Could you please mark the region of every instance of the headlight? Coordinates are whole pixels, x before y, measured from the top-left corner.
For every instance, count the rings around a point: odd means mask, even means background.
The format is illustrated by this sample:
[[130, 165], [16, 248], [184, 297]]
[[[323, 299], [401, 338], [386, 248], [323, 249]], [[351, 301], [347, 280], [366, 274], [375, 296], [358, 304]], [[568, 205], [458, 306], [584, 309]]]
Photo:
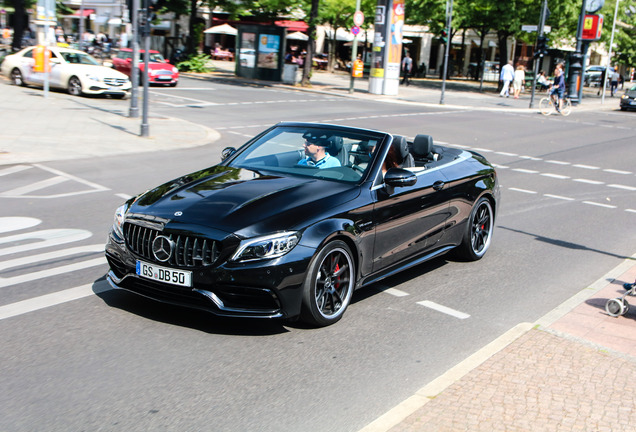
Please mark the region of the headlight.
[[628, 96], [624, 94], [624, 95], [621, 96], [621, 99], [629, 99], [629, 96]]
[[128, 204], [122, 204], [116, 211], [114, 217], [114, 222], [112, 227], [114, 234], [120, 238], [124, 239], [123, 230], [123, 226], [125, 219], [125, 215], [128, 208]]
[[231, 261], [248, 261], [277, 258], [284, 255], [293, 249], [300, 239], [300, 234], [296, 232], [285, 232], [279, 234], [249, 239], [241, 241], [236, 253], [232, 256]]
[[178, 73], [178, 69], [175, 67], [172, 68], [172, 73]]

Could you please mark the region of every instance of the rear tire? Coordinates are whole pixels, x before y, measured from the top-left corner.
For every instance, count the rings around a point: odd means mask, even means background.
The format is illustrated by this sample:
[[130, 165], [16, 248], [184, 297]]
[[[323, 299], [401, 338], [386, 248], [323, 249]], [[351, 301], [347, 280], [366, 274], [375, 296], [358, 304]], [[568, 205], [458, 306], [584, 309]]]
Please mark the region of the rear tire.
[[469, 217], [462, 242], [457, 248], [456, 252], [459, 257], [468, 261], [476, 261], [482, 258], [490, 247], [494, 226], [494, 214], [491, 203], [486, 197], [481, 197], [477, 202], [473, 208]]
[[21, 86], [26, 86], [26, 82], [25, 84], [21, 71], [17, 68], [14, 68], [11, 72], [11, 79], [14, 85]]
[[563, 101], [563, 105], [561, 110], [561, 114], [564, 116], [568, 116], [571, 112], [572, 106], [570, 99], [564, 99]]
[[301, 315], [301, 319], [309, 324], [321, 327], [333, 324], [341, 319], [351, 300], [355, 284], [355, 265], [350, 248], [343, 241], [335, 240], [322, 247], [312, 260], [303, 285], [303, 309]]

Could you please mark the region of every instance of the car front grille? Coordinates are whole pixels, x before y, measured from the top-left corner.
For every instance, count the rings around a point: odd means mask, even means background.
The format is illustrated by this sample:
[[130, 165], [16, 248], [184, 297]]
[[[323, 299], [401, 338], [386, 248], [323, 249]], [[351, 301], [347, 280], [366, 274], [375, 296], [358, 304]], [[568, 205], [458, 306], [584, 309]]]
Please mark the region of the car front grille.
[[[126, 222], [124, 225], [124, 234], [127, 247], [133, 252], [144, 259], [161, 264], [166, 264], [179, 267], [191, 267], [210, 266], [215, 262], [219, 255], [220, 251], [218, 247], [218, 242], [210, 239], [178, 234], [164, 232], [148, 227]], [[152, 249], [153, 242], [159, 235], [163, 235], [173, 242], [172, 252], [168, 260], [164, 262], [157, 260], [154, 255]]]
[[167, 75], [171, 76], [172, 74], [172, 72], [168, 70], [158, 70], [157, 72], [156, 70], [156, 75]]
[[106, 84], [110, 86], [123, 86], [128, 80], [129, 79], [121, 78], [104, 78], [105, 85]]

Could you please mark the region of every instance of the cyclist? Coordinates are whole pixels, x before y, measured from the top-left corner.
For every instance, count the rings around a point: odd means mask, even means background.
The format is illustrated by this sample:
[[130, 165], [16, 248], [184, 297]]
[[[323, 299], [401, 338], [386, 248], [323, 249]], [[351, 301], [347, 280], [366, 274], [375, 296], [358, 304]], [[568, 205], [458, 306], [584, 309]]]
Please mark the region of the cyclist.
[[564, 97], [565, 89], [565, 77], [560, 65], [556, 67], [554, 72], [555, 76], [554, 81], [551, 87], [550, 94], [551, 98], [555, 101], [555, 107], [558, 112], [560, 112], [562, 105], [562, 101]]

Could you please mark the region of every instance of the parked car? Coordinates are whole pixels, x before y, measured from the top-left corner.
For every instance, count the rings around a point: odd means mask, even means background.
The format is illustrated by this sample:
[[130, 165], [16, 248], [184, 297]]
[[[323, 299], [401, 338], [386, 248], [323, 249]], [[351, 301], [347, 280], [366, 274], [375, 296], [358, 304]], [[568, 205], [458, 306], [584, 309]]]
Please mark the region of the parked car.
[[632, 110], [636, 109], [636, 85], [633, 85], [625, 91], [625, 93], [621, 96], [620, 103], [620, 109], [624, 111], [632, 109]]
[[[601, 85], [600, 83], [602, 76], [603, 72], [607, 68], [604, 66], [596, 65], [592, 65], [587, 68], [584, 75], [584, 86], [590, 86], [597, 87]], [[613, 70], [611, 67], [610, 69], [612, 72]]]
[[[107, 67], [103, 66], [95, 59], [83, 51], [61, 47], [49, 47], [51, 54], [50, 62], [51, 68], [48, 79], [50, 88], [58, 88], [67, 90], [70, 94], [78, 96], [83, 94], [90, 95], [111, 95], [115, 97], [122, 98], [127, 95], [131, 87], [130, 81], [126, 75]], [[8, 77], [17, 85], [26, 85], [43, 86], [46, 73], [33, 71], [35, 63], [33, 54], [36, 47], [32, 46], [5, 57], [0, 70], [2, 74]]]
[[[158, 51], [149, 50], [149, 72], [148, 76], [150, 84], [159, 84], [168, 85], [173, 87], [177, 85], [179, 78], [179, 73], [178, 69], [167, 61]], [[122, 48], [112, 60], [114, 68], [130, 77], [133, 64], [133, 53], [131, 48]], [[146, 50], [140, 50], [140, 55], [138, 67], [140, 71], [140, 83], [145, 69], [144, 56]]]
[[[136, 196], [117, 209], [105, 251], [110, 268], [107, 279], [111, 285], [156, 300], [228, 316], [271, 318], [299, 317], [314, 326], [327, 326], [341, 319], [355, 290], [453, 250], [465, 260], [481, 260], [491, 244], [500, 191], [495, 169], [479, 154], [460, 149], [435, 145], [429, 135], [417, 135], [411, 143], [399, 135], [359, 128], [309, 123], [279, 123], [237, 149], [225, 148], [222, 163], [181, 177]], [[338, 162], [324, 163], [325, 169], [304, 165], [306, 156], [324, 149]]]

